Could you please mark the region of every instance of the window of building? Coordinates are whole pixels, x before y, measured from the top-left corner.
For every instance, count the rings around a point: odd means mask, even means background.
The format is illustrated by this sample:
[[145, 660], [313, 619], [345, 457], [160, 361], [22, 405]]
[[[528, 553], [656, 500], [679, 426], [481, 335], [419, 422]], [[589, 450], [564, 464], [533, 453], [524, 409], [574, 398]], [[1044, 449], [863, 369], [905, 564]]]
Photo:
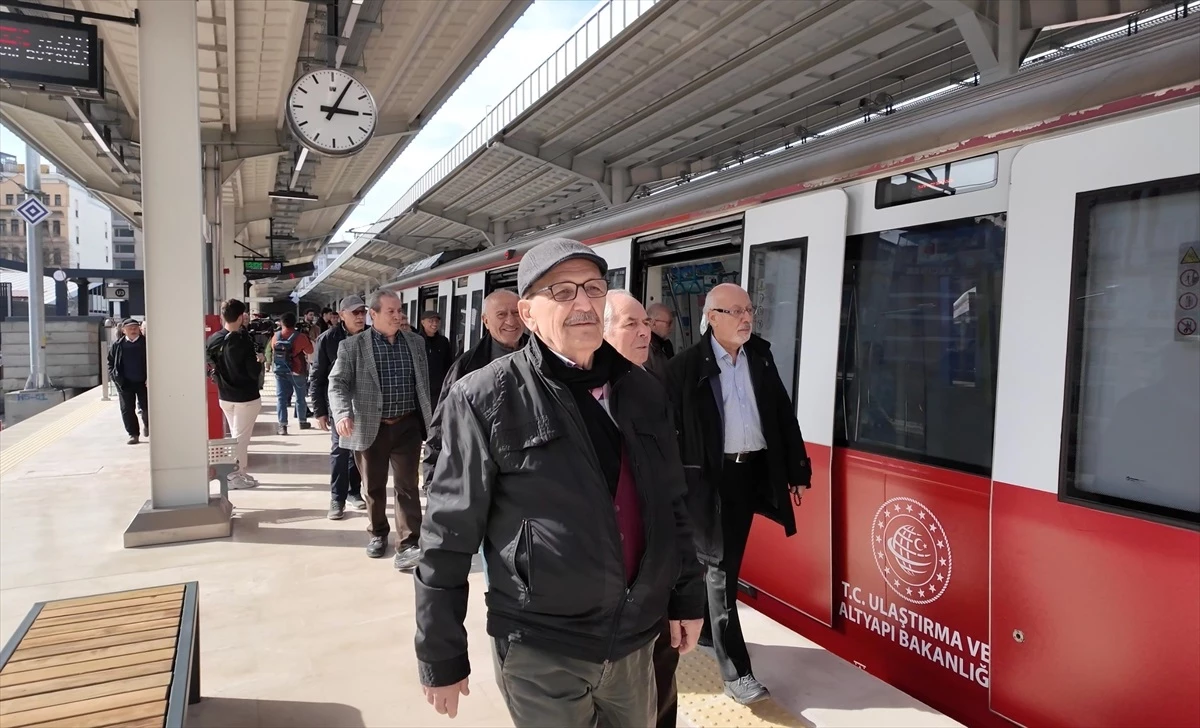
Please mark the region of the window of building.
[[7, 220], [0, 219], [0, 236], [7, 235]]
[[15, 218], [10, 221], [11, 230], [13, 235], [18, 235], [22, 234], [21, 221]]
[[57, 237], [61, 235], [61, 222], [58, 220], [53, 220], [52, 223], [52, 227], [53, 235]]
[[835, 420], [835, 443], [855, 449], [985, 475], [991, 470], [1001, 294], [1006, 214], [995, 214], [847, 237]]
[[60, 250], [53, 250], [53, 264], [57, 265], [61, 265], [62, 261], [62, 254]]
[[754, 325], [756, 333], [771, 342], [773, 356], [780, 376], [789, 395], [794, 398], [799, 362], [807, 238], [752, 246], [750, 256], [749, 293], [756, 310]]
[[5, 204], [9, 206], [14, 205], [14, 194], [5, 194]]
[[1200, 175], [1080, 194], [1077, 200], [1062, 468], [1060, 494], [1066, 498], [1196, 525], [1200, 523], [1200, 491], [1196, 480], [1200, 462], [1200, 314]]
[[116, 261], [115, 268], [120, 269], [135, 269], [135, 262], [131, 260], [120, 260]]
[[61, 206], [62, 204], [61, 199], [61, 195], [59, 194], [55, 194], [54, 197], [54, 206]]
[[76, 244], [79, 245], [80, 243], [80, 239], [78, 234], [77, 233], [75, 240]]
[[135, 254], [135, 247], [133, 244], [115, 243], [114, 246], [114, 252], [118, 254]]

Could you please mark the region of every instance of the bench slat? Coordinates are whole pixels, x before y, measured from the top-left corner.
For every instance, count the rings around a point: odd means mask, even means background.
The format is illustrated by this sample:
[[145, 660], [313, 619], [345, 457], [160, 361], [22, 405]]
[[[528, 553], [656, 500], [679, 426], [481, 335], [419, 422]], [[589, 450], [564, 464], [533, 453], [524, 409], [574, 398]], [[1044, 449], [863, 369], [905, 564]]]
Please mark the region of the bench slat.
[[[86, 703], [101, 698], [135, 694], [147, 690], [158, 690], [161, 694], [159, 699], [166, 697], [166, 692], [171, 677], [169, 673], [151, 675], [131, 678], [77, 688], [0, 701], [0, 716], [4, 716], [4, 724], [9, 726], [9, 716], [17, 716], [21, 714], [56, 707], [65, 707], [70, 704]], [[133, 703], [122, 704], [134, 704], [147, 701], [139, 700]], [[71, 713], [77, 715], [82, 713]]]
[[[120, 718], [115, 722], [106, 717], [107, 722], [87, 722], [95, 719], [104, 711], [112, 712], [116, 709], [138, 707], [128, 719], [148, 717], [156, 711], [165, 716], [167, 687], [156, 687], [137, 691], [118, 694], [26, 711], [5, 716], [3, 723], [4, 728], [20, 728], [45, 724], [74, 728], [93, 726], [115, 725], [120, 723]], [[144, 704], [152, 706], [141, 709]]]
[[50, 616], [48, 612], [70, 607], [105, 603], [143, 597], [148, 597], [171, 594], [183, 594], [184, 584], [173, 585], [105, 594], [86, 597], [47, 602], [43, 607], [43, 614]]
[[26, 637], [21, 644], [22, 648], [26, 646], [33, 647], [50, 646], [93, 639], [152, 631], [162, 628], [178, 629], [179, 617], [159, 619], [132, 624], [84, 630], [62, 634], [53, 634], [42, 636]]
[[99, 613], [114, 610], [119, 610], [132, 607], [151, 606], [157, 604], [174, 603], [181, 602], [184, 593], [179, 592], [147, 597], [141, 597], [118, 600], [94, 604], [89, 604], [56, 608], [47, 613], [48, 618], [58, 618], [73, 615]]
[[174, 664], [172, 656], [168, 655], [166, 660], [124, 666], [103, 670], [58, 677], [9, 686], [0, 687], [0, 701], [13, 699], [57, 691], [62, 691], [105, 683], [114, 683], [125, 679], [162, 674], [170, 674]]
[[163, 640], [167, 644], [158, 649], [78, 662], [64, 663], [62, 658], [74, 655], [49, 658], [45, 667], [17, 672], [0, 672], [0, 688], [75, 675], [80, 675], [164, 660], [173, 660], [175, 652], [173, 640]]
[[180, 614], [180, 608], [172, 609], [162, 609], [143, 614], [134, 614], [115, 616], [87, 621], [62, 624], [43, 625], [41, 619], [36, 621], [27, 634], [27, 639], [38, 638], [60, 634], [80, 633], [110, 627], [148, 622], [173, 618], [177, 621]]
[[[59, 616], [39, 618], [31, 629], [39, 629], [45, 627], [96, 621], [124, 616], [140, 614], [147, 614], [159, 611], [181, 610], [182, 599], [173, 597], [173, 601], [159, 602], [151, 604], [132, 606], [124, 608]], [[115, 602], [109, 604], [126, 604], [123, 602]], [[55, 615], [60, 614], [53, 611]]]
[[9, 665], [15, 661], [26, 660], [87, 651], [98, 648], [154, 642], [168, 637], [174, 645], [179, 629], [168, 627], [132, 633], [119, 634], [103, 637], [41, 647], [26, 647], [23, 642], [12, 656]]
[[78, 716], [32, 724], [29, 728], [104, 728], [110, 726], [121, 726], [125, 728], [162, 728], [167, 707], [165, 701], [160, 701], [96, 712], [88, 715]]

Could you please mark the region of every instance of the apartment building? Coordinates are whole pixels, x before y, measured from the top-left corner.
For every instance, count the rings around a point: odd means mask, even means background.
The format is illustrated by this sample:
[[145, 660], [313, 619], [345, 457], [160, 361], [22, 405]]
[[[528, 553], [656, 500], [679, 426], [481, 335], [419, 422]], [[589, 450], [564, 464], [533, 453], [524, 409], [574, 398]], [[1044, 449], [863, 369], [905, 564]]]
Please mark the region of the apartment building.
[[[42, 201], [52, 213], [41, 223], [43, 239], [43, 265], [48, 271], [58, 268], [110, 269], [116, 267], [113, 215], [108, 205], [81, 186], [43, 164], [40, 179]], [[26, 224], [15, 209], [26, 199], [24, 184], [24, 164], [18, 164], [12, 155], [0, 154], [0, 259], [26, 261]]]
[[113, 268], [121, 270], [132, 269], [143, 269], [143, 263], [142, 232], [114, 210], [111, 214], [111, 223], [113, 246]]

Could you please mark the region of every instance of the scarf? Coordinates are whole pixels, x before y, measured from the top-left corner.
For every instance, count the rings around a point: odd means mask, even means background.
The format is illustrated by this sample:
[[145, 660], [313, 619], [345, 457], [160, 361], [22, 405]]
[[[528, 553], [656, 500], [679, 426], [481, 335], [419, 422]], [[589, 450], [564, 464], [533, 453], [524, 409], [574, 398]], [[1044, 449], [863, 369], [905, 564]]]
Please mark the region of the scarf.
[[584, 423], [611, 495], [615, 498], [620, 474], [622, 443], [620, 433], [614, 421], [597, 400], [592, 390], [610, 384], [628, 369], [628, 363], [606, 342], [595, 352], [591, 369], [581, 369], [567, 364], [539, 338], [535, 336], [549, 377], [565, 386], [571, 394]]

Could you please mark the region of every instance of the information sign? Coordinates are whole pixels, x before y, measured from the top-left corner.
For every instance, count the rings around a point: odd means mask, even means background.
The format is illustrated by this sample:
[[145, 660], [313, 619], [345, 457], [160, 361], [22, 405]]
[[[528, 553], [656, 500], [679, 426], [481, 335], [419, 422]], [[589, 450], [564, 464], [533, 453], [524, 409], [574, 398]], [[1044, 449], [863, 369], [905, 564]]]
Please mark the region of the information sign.
[[1200, 242], [1180, 244], [1177, 270], [1174, 325], [1176, 341], [1200, 341], [1200, 276]]
[[92, 98], [103, 97], [102, 54], [96, 26], [62, 20], [0, 12], [0, 78], [17, 87], [51, 87], [69, 94]]

